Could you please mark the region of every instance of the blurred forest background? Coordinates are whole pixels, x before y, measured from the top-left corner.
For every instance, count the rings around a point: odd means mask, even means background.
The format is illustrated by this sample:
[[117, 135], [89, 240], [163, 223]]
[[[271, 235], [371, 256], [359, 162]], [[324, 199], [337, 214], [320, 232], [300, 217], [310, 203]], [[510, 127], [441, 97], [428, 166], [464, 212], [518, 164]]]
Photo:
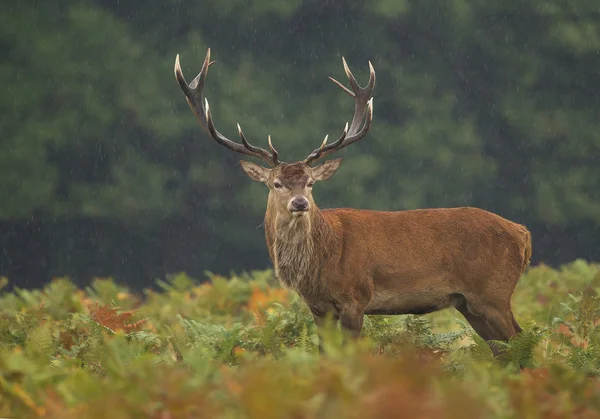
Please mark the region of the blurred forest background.
[[4, 2], [0, 16], [1, 81], [0, 210], [0, 273], [20, 287], [36, 286], [54, 276], [69, 275], [81, 284], [96, 276], [112, 276], [135, 287], [144, 287], [165, 273], [183, 271], [200, 278], [206, 269], [220, 274], [269, 266], [262, 225], [267, 189], [247, 178], [237, 164], [241, 157], [217, 145], [197, 124], [172, 73], [177, 52], [188, 82], [198, 73], [208, 46], [216, 63], [209, 75], [206, 91], [217, 127], [226, 135], [237, 139], [235, 123], [239, 121], [251, 143], [264, 147], [270, 133], [283, 161], [300, 160], [321, 143], [325, 133], [336, 139], [353, 112], [352, 101], [326, 77], [346, 81], [340, 57], [344, 56], [362, 85], [367, 81], [369, 59], [377, 70], [373, 128], [365, 140], [339, 153], [345, 163], [332, 179], [316, 186], [314, 194], [321, 208], [342, 206], [394, 210], [430, 207], [476, 205], [527, 225], [533, 233], [533, 263], [559, 264], [578, 258], [600, 261], [600, 7], [597, 0], [518, 1], [448, 0], [294, 0], [144, 1], [72, 0], [34, 1]]

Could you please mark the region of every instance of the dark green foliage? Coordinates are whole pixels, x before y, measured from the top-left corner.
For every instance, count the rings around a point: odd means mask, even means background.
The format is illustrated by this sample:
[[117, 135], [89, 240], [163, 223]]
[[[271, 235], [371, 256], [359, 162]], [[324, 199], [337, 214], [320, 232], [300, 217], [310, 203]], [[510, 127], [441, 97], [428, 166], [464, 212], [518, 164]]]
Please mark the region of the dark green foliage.
[[[265, 188], [247, 180], [239, 169], [236, 156], [217, 145], [198, 127], [171, 73], [175, 55], [180, 52], [185, 73], [190, 80], [197, 72], [208, 46], [217, 63], [211, 71], [206, 91], [219, 129], [234, 139], [238, 121], [253, 142], [264, 147], [269, 133], [285, 161], [300, 160], [319, 144], [326, 132], [336, 137], [351, 114], [351, 102], [326, 77], [344, 78], [340, 57], [345, 56], [362, 83], [370, 59], [377, 70], [374, 129], [367, 139], [340, 153], [347, 161], [333, 179], [314, 190], [322, 207], [351, 206], [393, 210], [441, 206], [478, 205], [532, 226], [538, 231], [581, 243], [566, 242], [557, 257], [576, 244], [593, 256], [600, 224], [600, 166], [595, 159], [600, 151], [598, 88], [600, 75], [597, 59], [600, 37], [596, 2], [589, 0], [520, 3], [450, 0], [442, 3], [392, 0], [327, 2], [277, 1], [173, 1], [119, 2], [64, 0], [57, 2], [10, 2], [0, 17], [0, 40], [5, 52], [0, 78], [7, 90], [0, 99], [2, 143], [0, 147], [0, 219], [16, 223], [68, 220], [50, 229], [55, 239], [46, 251], [55, 271], [72, 271], [76, 251], [90, 260], [101, 257], [70, 242], [87, 220], [107, 222], [101, 230], [108, 236], [86, 244], [104, 249], [123, 244], [139, 262], [159, 257], [176, 269], [185, 264], [225, 271], [239, 260], [239, 270], [252, 262], [262, 266], [253, 257], [266, 254], [258, 231], [265, 205]], [[205, 238], [194, 243], [194, 263], [164, 253], [189, 251], [183, 247], [153, 249], [159, 237], [175, 247], [181, 240], [167, 232]], [[116, 252], [98, 265], [112, 272], [120, 270], [114, 259], [125, 256]], [[123, 236], [122, 225], [132, 229]], [[549, 240], [540, 233], [535, 240]]]

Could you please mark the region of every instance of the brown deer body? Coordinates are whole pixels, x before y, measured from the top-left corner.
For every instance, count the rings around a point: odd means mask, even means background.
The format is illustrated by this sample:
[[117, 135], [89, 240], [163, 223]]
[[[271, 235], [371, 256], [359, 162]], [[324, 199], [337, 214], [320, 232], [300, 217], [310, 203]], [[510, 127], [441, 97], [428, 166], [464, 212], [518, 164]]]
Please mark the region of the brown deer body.
[[227, 139], [216, 130], [202, 92], [210, 61], [210, 49], [201, 72], [189, 86], [185, 81], [177, 59], [174, 72], [190, 106], [203, 126], [217, 142], [237, 152], [262, 159], [274, 167], [268, 168], [242, 160], [242, 169], [254, 180], [266, 184], [269, 189], [267, 209], [265, 215], [265, 238], [276, 275], [283, 285], [297, 291], [310, 308], [318, 326], [329, 313], [356, 337], [360, 334], [365, 314], [423, 314], [451, 307], [456, 307], [484, 340], [508, 340], [521, 331], [511, 310], [511, 295], [531, 256], [531, 236], [526, 228], [487, 211], [470, 207], [397, 211], [393, 212], [352, 209], [319, 209], [311, 196], [314, 182], [329, 179], [341, 165], [341, 159], [327, 161], [313, 168], [308, 164], [363, 138], [370, 128], [372, 120], [372, 92], [375, 82], [375, 74], [372, 66], [368, 85], [364, 88], [359, 86], [344, 61], [344, 66], [353, 91], [335, 82], [354, 98], [356, 107], [352, 123], [334, 143], [327, 145], [327, 139], [303, 161], [290, 164], [280, 162], [269, 137], [269, 151], [250, 145], [238, 125], [242, 145]]

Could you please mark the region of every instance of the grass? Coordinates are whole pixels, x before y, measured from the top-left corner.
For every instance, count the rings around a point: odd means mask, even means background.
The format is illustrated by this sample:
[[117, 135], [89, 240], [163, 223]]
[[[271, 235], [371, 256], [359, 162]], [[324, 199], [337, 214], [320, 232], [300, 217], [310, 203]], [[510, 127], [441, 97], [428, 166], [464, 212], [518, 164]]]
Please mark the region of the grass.
[[160, 291], [147, 290], [138, 296], [111, 279], [95, 279], [88, 288], [78, 289], [66, 278], [56, 278], [43, 289], [6, 291], [0, 295], [0, 417], [87, 418], [339, 418], [600, 418], [600, 266], [577, 260], [558, 269], [541, 266], [529, 268], [516, 289], [512, 307], [525, 332], [505, 346], [501, 359], [493, 359], [487, 345], [477, 336], [454, 308], [423, 316], [367, 316], [360, 342], [341, 345], [341, 330], [328, 326], [324, 337], [325, 355], [318, 356], [315, 328], [307, 308], [296, 295], [280, 288], [268, 270], [226, 278], [209, 274], [208, 282], [199, 283], [181, 273], [156, 282]]

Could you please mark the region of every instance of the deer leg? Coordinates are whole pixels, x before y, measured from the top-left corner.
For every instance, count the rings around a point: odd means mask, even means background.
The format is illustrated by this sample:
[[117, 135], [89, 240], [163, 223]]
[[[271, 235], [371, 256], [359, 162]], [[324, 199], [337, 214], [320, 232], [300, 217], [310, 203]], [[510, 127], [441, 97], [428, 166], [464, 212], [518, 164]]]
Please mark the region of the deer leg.
[[[478, 315], [476, 315], [468, 311], [465, 301], [463, 303], [456, 306], [457, 309], [465, 318], [478, 335], [487, 342], [494, 339], [494, 332], [491, 326], [486, 319]], [[488, 343], [495, 357], [498, 355], [498, 351], [493, 344]]]
[[[317, 329], [318, 341], [318, 348], [319, 354], [324, 354], [324, 348], [322, 344], [323, 339], [322, 336], [321, 331], [325, 323], [327, 313], [322, 312], [312, 307], [310, 307], [311, 312]], [[336, 322], [340, 319], [333, 313], [332, 319]]]
[[324, 352], [324, 348], [322, 342], [322, 334], [320, 333], [324, 324], [325, 318], [326, 317], [321, 315], [315, 314], [313, 311], [313, 316], [317, 330], [318, 340], [318, 350], [319, 354], [323, 354]]
[[493, 331], [491, 327], [487, 321], [483, 317], [473, 314], [466, 309], [466, 306], [462, 307], [458, 306], [457, 309], [465, 318], [471, 326], [481, 338], [487, 341], [493, 339]]
[[507, 341], [512, 337], [516, 335], [517, 333], [513, 325], [512, 318], [512, 314], [508, 309], [504, 312], [494, 309], [487, 309], [484, 315], [496, 332], [497, 339]]
[[357, 339], [360, 335], [364, 320], [364, 312], [361, 310], [344, 311], [340, 316], [341, 324], [342, 328], [349, 332], [352, 338]]
[[520, 334], [522, 331], [522, 329], [515, 319], [514, 315], [510, 309], [510, 315], [512, 324], [516, 334]]
[[[517, 335], [517, 330], [514, 326], [516, 321], [513, 322], [514, 318], [510, 309], [503, 312], [495, 309], [490, 309], [486, 311], [485, 316], [487, 320], [495, 331], [496, 340], [508, 342], [510, 338]], [[494, 348], [491, 344], [495, 357], [499, 355], [499, 350]]]
[[483, 307], [479, 307], [475, 310], [465, 300], [456, 306], [457, 310], [462, 314], [473, 328], [483, 339], [487, 341], [495, 358], [500, 354], [499, 348], [490, 340], [507, 341], [517, 334], [517, 330], [513, 323], [512, 311], [508, 310], [509, 316], [503, 316], [501, 311], [489, 306]]

